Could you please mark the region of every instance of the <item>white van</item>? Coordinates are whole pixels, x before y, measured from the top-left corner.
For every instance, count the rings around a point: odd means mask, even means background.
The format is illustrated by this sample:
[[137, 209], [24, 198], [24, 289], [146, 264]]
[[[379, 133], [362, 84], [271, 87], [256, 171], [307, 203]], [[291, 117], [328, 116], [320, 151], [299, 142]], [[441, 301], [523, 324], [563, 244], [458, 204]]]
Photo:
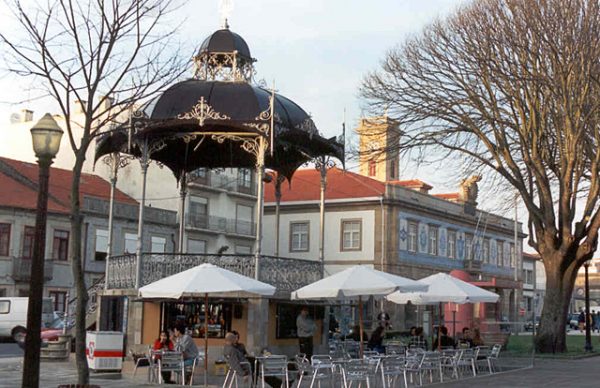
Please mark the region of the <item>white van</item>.
[[[28, 306], [28, 297], [0, 297], [0, 337], [11, 337], [17, 342], [23, 341], [26, 333], [27, 314]], [[42, 327], [46, 327], [52, 322], [53, 316], [53, 308], [52, 299], [44, 297], [42, 307]]]

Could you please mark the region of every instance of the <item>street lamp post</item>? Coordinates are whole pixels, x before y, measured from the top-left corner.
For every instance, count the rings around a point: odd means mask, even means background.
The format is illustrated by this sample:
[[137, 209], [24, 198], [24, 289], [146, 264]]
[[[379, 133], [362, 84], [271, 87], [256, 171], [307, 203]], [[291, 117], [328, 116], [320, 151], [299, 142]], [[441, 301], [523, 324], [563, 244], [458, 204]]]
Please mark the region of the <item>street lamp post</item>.
[[36, 214], [35, 232], [32, 257], [27, 317], [27, 335], [25, 341], [25, 351], [22, 383], [22, 387], [35, 388], [39, 387], [40, 354], [41, 340], [40, 335], [41, 329], [43, 294], [47, 209], [49, 172], [50, 166], [59, 149], [61, 139], [63, 132], [51, 115], [46, 113], [31, 129], [33, 148], [38, 161], [39, 169], [38, 194]]
[[591, 260], [589, 260], [584, 263], [585, 277], [585, 344], [584, 348], [585, 352], [591, 352], [593, 349], [591, 341], [591, 322], [592, 322], [590, 314], [589, 289], [589, 280], [588, 271], [591, 264]]

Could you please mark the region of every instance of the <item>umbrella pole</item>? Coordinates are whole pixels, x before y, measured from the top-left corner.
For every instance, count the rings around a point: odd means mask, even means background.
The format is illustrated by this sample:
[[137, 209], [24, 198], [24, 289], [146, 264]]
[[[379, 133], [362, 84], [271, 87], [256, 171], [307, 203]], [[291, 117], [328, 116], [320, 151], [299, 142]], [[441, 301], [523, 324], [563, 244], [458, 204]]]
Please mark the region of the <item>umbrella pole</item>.
[[363, 356], [364, 351], [363, 346], [364, 348], [363, 341], [363, 315], [362, 302], [362, 298], [360, 295], [358, 301], [359, 314], [359, 318], [360, 338], [360, 348], [359, 346], [360, 352], [360, 358], [364, 357]]
[[207, 383], [208, 367], [208, 293], [205, 293], [205, 329], [204, 338], [205, 342], [204, 367], [205, 371], [204, 376], [204, 384], [205, 388], [209, 385]]
[[441, 350], [441, 334], [442, 316], [442, 304], [440, 301], [439, 306], [439, 314], [438, 333], [438, 342], [437, 347], [438, 345], [438, 350]]

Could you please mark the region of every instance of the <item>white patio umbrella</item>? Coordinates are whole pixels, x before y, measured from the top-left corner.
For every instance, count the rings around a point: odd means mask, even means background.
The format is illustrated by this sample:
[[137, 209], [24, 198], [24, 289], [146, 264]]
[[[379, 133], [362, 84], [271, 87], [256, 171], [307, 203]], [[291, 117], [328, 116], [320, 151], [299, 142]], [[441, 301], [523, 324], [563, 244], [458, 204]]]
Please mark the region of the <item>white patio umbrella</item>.
[[360, 351], [362, 356], [363, 350], [363, 328], [362, 305], [362, 297], [377, 296], [383, 296], [395, 292], [420, 291], [426, 291], [428, 286], [419, 282], [399, 276], [380, 271], [375, 270], [369, 267], [358, 265], [345, 270], [325, 278], [292, 292], [291, 299], [324, 299], [351, 300], [358, 299], [360, 338]]
[[[405, 304], [409, 301], [416, 305], [440, 304], [440, 315], [441, 313], [441, 303], [453, 303], [457, 304], [476, 303], [495, 303], [500, 298], [497, 294], [476, 286], [445, 273], [439, 273], [420, 279], [419, 282], [429, 285], [427, 292], [419, 292], [401, 293], [395, 292], [385, 297], [387, 300], [399, 304]], [[440, 338], [439, 331], [440, 329], [438, 325], [438, 339]]]
[[[164, 278], [140, 288], [138, 292], [139, 296], [144, 299], [179, 299], [183, 297], [204, 297], [206, 310], [208, 307], [208, 294], [216, 294], [226, 296], [240, 296], [250, 294], [270, 296], [275, 293], [276, 288], [270, 285], [208, 263], [206, 263], [168, 277]], [[207, 386], [208, 358], [208, 315], [205, 313], [205, 358], [205, 366], [204, 382]]]
[[439, 273], [420, 279], [419, 282], [429, 285], [427, 292], [415, 292], [403, 293], [395, 292], [387, 296], [386, 299], [392, 302], [400, 304], [405, 304], [409, 301], [414, 304], [434, 304], [442, 302], [449, 302], [459, 304], [484, 302], [485, 303], [495, 303], [500, 298], [497, 294], [476, 286], [445, 273]]

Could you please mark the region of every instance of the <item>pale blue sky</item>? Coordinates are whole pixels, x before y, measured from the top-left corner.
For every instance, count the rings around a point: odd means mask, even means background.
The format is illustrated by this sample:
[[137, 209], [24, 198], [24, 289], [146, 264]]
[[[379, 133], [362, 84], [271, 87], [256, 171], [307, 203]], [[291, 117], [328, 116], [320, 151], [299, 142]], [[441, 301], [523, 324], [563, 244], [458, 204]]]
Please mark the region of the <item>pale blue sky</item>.
[[[424, 25], [451, 12], [462, 0], [287, 0], [230, 0], [234, 4], [229, 20], [231, 30], [241, 35], [249, 45], [252, 56], [256, 58], [257, 80], [264, 79], [270, 87], [273, 81], [277, 90], [297, 103], [310, 113], [321, 132], [326, 136], [338, 135], [341, 131], [344, 107], [346, 111], [347, 130], [352, 130], [361, 114], [357, 87], [365, 73], [376, 68], [387, 50], [402, 42], [410, 34], [418, 33]], [[193, 53], [192, 47], [197, 47], [207, 36], [220, 27], [219, 0], [189, 0], [185, 6], [177, 12], [173, 20], [183, 22], [179, 38], [190, 50], [190, 58]], [[21, 90], [27, 83], [12, 77], [4, 77], [0, 82], [0, 124], [6, 124], [11, 113], [26, 108], [34, 110], [37, 117], [47, 110], [57, 112], [52, 103], [45, 101], [33, 101], [22, 104], [14, 104], [35, 94]], [[0, 22], [4, 30], [14, 23], [6, 12], [0, 12]]]

